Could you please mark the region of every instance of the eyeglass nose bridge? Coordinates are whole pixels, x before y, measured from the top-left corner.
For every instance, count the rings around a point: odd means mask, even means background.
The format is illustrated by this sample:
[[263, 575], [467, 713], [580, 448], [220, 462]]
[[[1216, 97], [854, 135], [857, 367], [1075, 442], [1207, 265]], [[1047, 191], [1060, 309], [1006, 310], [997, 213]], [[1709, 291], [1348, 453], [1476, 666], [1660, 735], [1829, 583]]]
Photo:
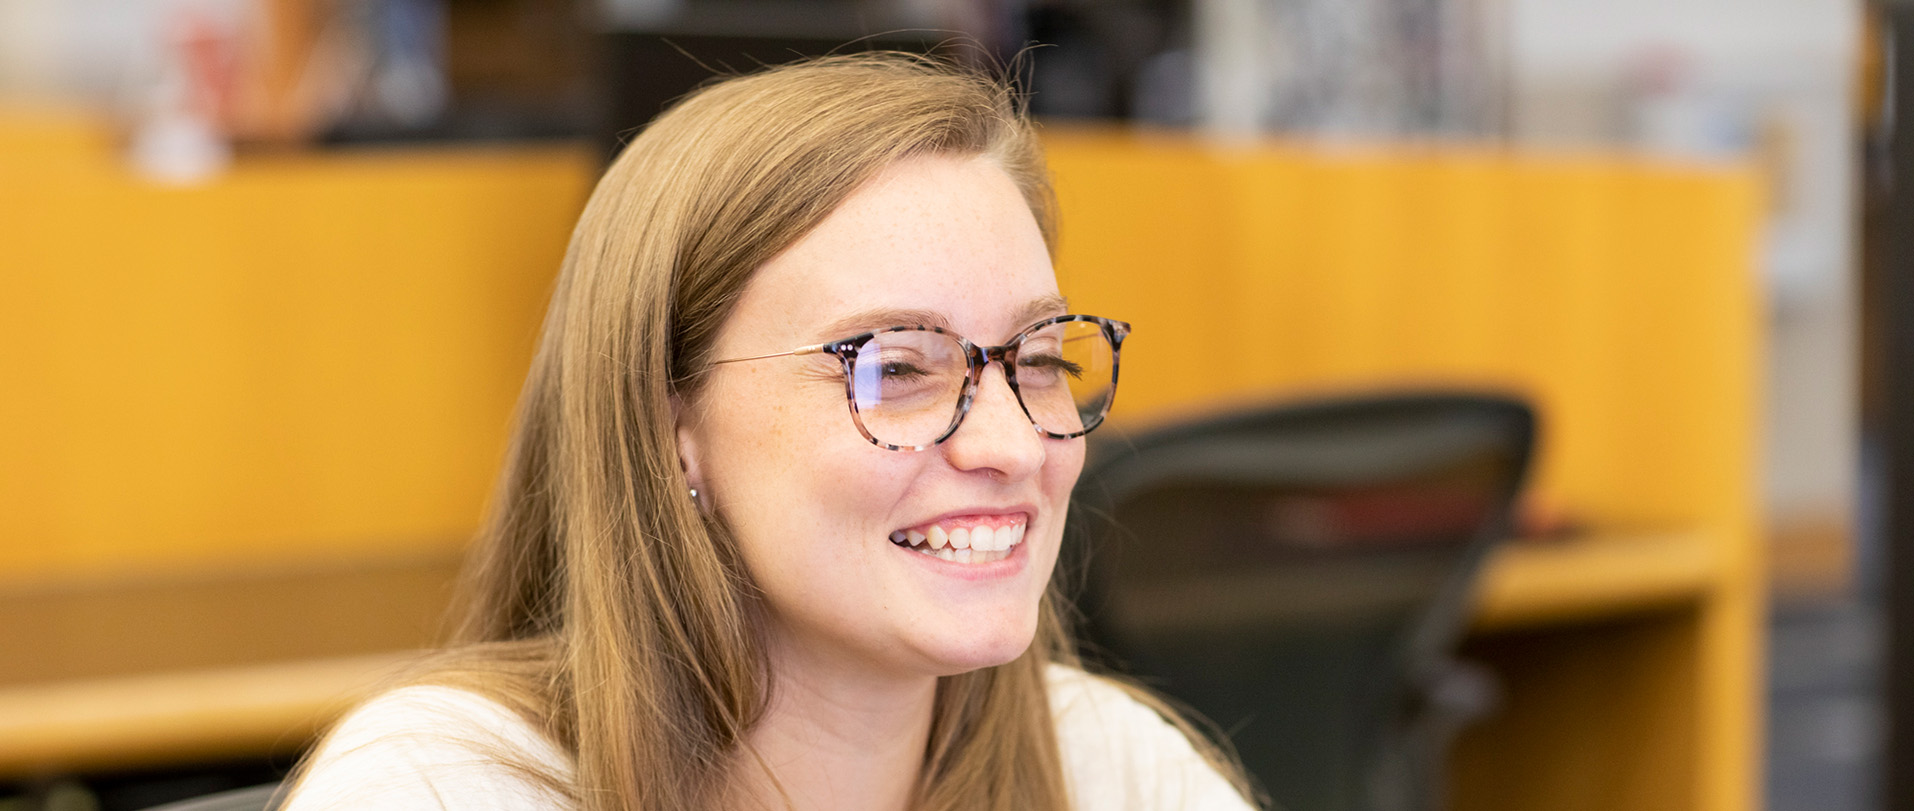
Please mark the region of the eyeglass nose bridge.
[[985, 371], [992, 362], [998, 365], [1018, 407], [1033, 431], [1041, 435], [1043, 431], [1025, 403], [1015, 375], [1015, 364], [1022, 337], [1009, 344], [992, 347], [980, 346], [960, 336], [954, 336], [962, 346], [966, 354], [968, 366], [965, 386], [959, 400], [957, 414], [950, 427], [938, 441], [942, 442], [960, 429], [972, 408]]

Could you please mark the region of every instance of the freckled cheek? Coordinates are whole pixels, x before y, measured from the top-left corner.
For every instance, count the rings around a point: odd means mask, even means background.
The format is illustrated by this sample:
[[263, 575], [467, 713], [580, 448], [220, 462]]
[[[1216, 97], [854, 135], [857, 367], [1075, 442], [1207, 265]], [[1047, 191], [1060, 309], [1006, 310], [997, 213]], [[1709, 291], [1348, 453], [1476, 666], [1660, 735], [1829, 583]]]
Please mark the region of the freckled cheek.
[[734, 529], [749, 531], [760, 521], [753, 513], [777, 499], [774, 483], [789, 480], [791, 463], [785, 455], [794, 438], [789, 404], [778, 399], [762, 377], [742, 368], [707, 390], [702, 405], [705, 410], [702, 429], [706, 474], [722, 513], [733, 523]]
[[901, 480], [894, 469], [897, 454], [877, 448], [859, 434], [841, 397], [830, 397], [821, 391], [793, 391], [789, 382], [747, 378], [725, 393], [732, 401], [722, 431], [726, 435], [724, 467], [736, 488], [747, 491], [753, 503], [747, 509], [772, 514], [780, 526], [797, 519], [816, 526], [820, 520], [844, 529], [859, 516], [882, 517]]
[[739, 374], [715, 394], [721, 399], [713, 405], [723, 413], [722, 429], [736, 458], [731, 462], [748, 466], [761, 466], [774, 463], [784, 454], [794, 450], [794, 443], [803, 443], [811, 433], [806, 427], [815, 420], [803, 403], [794, 397], [787, 382], [774, 375], [763, 374], [758, 370], [741, 370]]
[[1046, 453], [1043, 474], [1046, 493], [1049, 497], [1066, 502], [1081, 473], [1085, 457], [1085, 440], [1078, 438], [1066, 440], [1047, 440], [1051, 443], [1046, 449]]

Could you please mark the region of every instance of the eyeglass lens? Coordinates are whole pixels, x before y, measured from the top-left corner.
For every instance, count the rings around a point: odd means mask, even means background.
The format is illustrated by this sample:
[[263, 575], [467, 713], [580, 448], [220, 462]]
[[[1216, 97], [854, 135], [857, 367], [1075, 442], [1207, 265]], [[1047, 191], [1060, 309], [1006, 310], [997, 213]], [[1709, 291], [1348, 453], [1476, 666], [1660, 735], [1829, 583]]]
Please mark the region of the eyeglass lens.
[[[958, 407], [969, 372], [967, 353], [956, 337], [926, 329], [879, 333], [861, 346], [852, 363], [852, 394], [856, 416], [866, 433], [881, 443], [905, 447], [927, 446], [941, 438], [958, 418]], [[1016, 353], [1016, 387], [1026, 414], [1039, 429], [1053, 436], [1077, 434], [1095, 426], [1105, 414], [1114, 391], [1115, 352], [1103, 328], [1095, 322], [1075, 321], [1050, 324], [1025, 335]]]

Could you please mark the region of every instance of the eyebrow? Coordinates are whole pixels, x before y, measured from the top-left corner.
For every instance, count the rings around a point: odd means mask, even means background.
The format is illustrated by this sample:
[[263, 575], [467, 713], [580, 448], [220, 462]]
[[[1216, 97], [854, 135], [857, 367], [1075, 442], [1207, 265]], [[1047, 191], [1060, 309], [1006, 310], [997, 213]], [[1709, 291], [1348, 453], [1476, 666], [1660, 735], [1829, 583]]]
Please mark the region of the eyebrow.
[[1030, 301], [1018, 312], [1016, 324], [1027, 325], [1051, 316], [1067, 314], [1069, 310], [1068, 300], [1063, 296], [1052, 294]]
[[[822, 329], [820, 339], [827, 341], [854, 334], [895, 326], [932, 326], [950, 330], [950, 322], [942, 313], [932, 310], [908, 308], [875, 308], [857, 312], [830, 322]], [[1026, 302], [1016, 312], [1015, 323], [1022, 325], [1030, 324], [1047, 317], [1068, 313], [1068, 300], [1060, 295], [1048, 295]]]
[[949, 329], [949, 321], [940, 313], [932, 310], [899, 308], [877, 308], [857, 312], [831, 322], [821, 329], [820, 340], [830, 341], [849, 335], [895, 326], [916, 325], [932, 326]]

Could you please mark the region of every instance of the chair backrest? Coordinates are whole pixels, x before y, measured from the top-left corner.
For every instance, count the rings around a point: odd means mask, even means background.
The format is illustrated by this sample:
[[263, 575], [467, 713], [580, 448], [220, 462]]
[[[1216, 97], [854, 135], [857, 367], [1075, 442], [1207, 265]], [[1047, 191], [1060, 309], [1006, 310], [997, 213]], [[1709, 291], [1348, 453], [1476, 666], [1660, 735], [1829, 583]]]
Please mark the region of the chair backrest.
[[1534, 413], [1518, 399], [1486, 395], [1417, 392], [1276, 405], [1104, 440], [1095, 445], [1075, 495], [1071, 570], [1085, 573], [1076, 600], [1084, 614], [1086, 654], [1156, 687], [1218, 725], [1279, 808], [1344, 811], [1427, 806], [1382, 798], [1414, 796], [1417, 786], [1404, 786], [1403, 748], [1426, 683], [1445, 665], [1466, 621], [1469, 588], [1486, 553], [1508, 531], [1513, 502], [1527, 469], [1535, 432]]

